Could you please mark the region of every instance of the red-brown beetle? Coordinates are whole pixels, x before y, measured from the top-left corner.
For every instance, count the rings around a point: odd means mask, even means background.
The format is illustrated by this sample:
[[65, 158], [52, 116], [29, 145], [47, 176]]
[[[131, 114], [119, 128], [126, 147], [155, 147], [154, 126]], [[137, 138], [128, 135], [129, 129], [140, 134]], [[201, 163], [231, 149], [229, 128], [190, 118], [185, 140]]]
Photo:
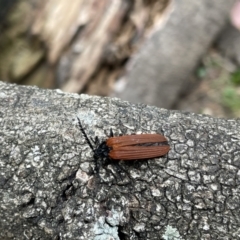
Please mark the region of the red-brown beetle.
[[153, 158], [161, 156], [167, 154], [171, 147], [167, 144], [167, 139], [163, 135], [157, 134], [150, 134], [128, 135], [113, 137], [108, 138], [105, 142], [99, 143], [98, 137], [94, 143], [98, 147], [94, 148], [84, 129], [83, 128], [79, 118], [78, 119], [79, 127], [83, 134], [90, 147], [94, 153], [94, 158], [96, 161], [96, 168], [98, 172], [98, 159], [101, 158], [101, 159], [106, 158], [114, 160], [136, 160]]
[[108, 154], [111, 159], [117, 160], [128, 160], [147, 159], [162, 156], [168, 153], [169, 149], [170, 149], [169, 145], [153, 145], [165, 142], [166, 144], [167, 140], [163, 135], [157, 134], [141, 134], [139, 135], [128, 135], [116, 137], [111, 137], [107, 139], [106, 144], [109, 148], [109, 152]]
[[[136, 160], [153, 158], [162, 156], [168, 153], [170, 147], [167, 143], [167, 139], [163, 135], [157, 134], [149, 134], [129, 135], [114, 137], [112, 131], [111, 132], [112, 137], [108, 138], [105, 142], [99, 143], [97, 136], [95, 141], [91, 141], [95, 143], [96, 147], [95, 149], [82, 126], [80, 119], [78, 117], [78, 122], [80, 129], [84, 136], [88, 144], [92, 150], [94, 154], [94, 159], [96, 163], [95, 168], [95, 172], [99, 174], [99, 168], [100, 166], [109, 164], [111, 160]], [[99, 162], [99, 160], [100, 159], [103, 161]], [[118, 169], [120, 168], [117, 164]]]

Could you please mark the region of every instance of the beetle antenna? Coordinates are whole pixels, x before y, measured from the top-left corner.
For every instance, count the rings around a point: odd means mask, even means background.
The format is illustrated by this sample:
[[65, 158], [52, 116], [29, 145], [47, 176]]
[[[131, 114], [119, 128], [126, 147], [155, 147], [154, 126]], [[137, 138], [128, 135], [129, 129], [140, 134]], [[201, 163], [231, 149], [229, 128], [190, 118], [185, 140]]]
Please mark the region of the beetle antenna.
[[112, 128], [110, 128], [110, 137], [111, 137], [115, 136], [113, 134]]
[[92, 144], [85, 131], [83, 128], [83, 127], [79, 118], [77, 117], [79, 125], [79, 127], [85, 138], [88, 144], [92, 150], [94, 153], [95, 151], [95, 150]]

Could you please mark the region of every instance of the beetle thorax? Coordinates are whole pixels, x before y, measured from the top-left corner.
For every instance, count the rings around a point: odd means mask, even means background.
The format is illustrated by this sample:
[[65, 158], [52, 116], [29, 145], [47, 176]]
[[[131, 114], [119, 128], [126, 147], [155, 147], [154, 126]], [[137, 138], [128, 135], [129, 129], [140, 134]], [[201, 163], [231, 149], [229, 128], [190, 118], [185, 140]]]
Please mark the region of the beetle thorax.
[[110, 149], [106, 144], [106, 142], [102, 142], [95, 150], [94, 153], [95, 157], [99, 158], [100, 157], [108, 157], [108, 156]]

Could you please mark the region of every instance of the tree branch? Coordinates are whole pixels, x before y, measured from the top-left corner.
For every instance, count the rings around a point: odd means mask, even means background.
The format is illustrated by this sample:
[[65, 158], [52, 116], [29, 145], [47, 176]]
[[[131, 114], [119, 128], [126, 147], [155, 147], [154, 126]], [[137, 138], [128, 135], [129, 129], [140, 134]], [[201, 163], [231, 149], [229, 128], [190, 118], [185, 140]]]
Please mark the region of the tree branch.
[[[63, 93], [62, 92], [7, 84], [0, 82], [0, 202], [0, 239], [63, 239], [111, 239], [157, 239], [169, 239], [171, 235], [178, 239], [237, 239], [239, 235], [240, 219], [240, 170], [240, 121], [213, 118], [208, 116], [166, 110], [140, 104], [135, 105], [115, 99]], [[94, 173], [94, 165], [93, 154], [78, 126], [77, 117], [79, 117], [86, 132], [91, 139], [97, 135], [102, 142], [108, 137], [111, 127], [114, 135], [142, 133], [160, 133], [168, 138], [171, 149], [166, 156], [150, 160], [132, 161], [111, 161], [106, 165], [101, 164], [99, 174]]]

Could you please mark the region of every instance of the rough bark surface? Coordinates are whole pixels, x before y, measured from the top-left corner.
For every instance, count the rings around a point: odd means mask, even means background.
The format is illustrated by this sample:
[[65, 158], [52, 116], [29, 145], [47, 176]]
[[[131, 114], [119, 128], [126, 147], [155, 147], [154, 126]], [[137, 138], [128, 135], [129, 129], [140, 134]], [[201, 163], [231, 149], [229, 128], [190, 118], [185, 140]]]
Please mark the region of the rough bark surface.
[[[129, 65], [127, 73], [116, 86], [116, 90], [114, 95], [122, 99], [136, 103], [144, 102], [144, 103], [166, 108], [172, 107], [180, 94], [185, 91], [191, 84], [189, 81], [189, 77], [193, 72], [201, 58], [206, 52], [210, 45], [219, 33], [224, 27], [228, 19], [230, 10], [235, 0], [226, 1], [224, 0], [214, 0], [210, 1], [206, 0], [199, 1], [183, 0], [172, 0], [171, 13], [167, 15], [167, 18], [162, 27], [158, 27]], [[117, 88], [120, 84], [121, 88]]]
[[[0, 83], [0, 235], [0, 239], [193, 239], [239, 239], [240, 235], [240, 121], [213, 118], [208, 116], [166, 110], [140, 104], [134, 105], [117, 99], [92, 97], [86, 95], [68, 94], [56, 91]], [[168, 138], [171, 150], [165, 157], [143, 161], [109, 161], [107, 165], [102, 165], [98, 175], [93, 170], [95, 165], [92, 152], [78, 126], [76, 116], [80, 118], [87, 134], [93, 138], [97, 135], [103, 142], [107, 137], [111, 127], [115, 135], [141, 133], [162, 133]]]

